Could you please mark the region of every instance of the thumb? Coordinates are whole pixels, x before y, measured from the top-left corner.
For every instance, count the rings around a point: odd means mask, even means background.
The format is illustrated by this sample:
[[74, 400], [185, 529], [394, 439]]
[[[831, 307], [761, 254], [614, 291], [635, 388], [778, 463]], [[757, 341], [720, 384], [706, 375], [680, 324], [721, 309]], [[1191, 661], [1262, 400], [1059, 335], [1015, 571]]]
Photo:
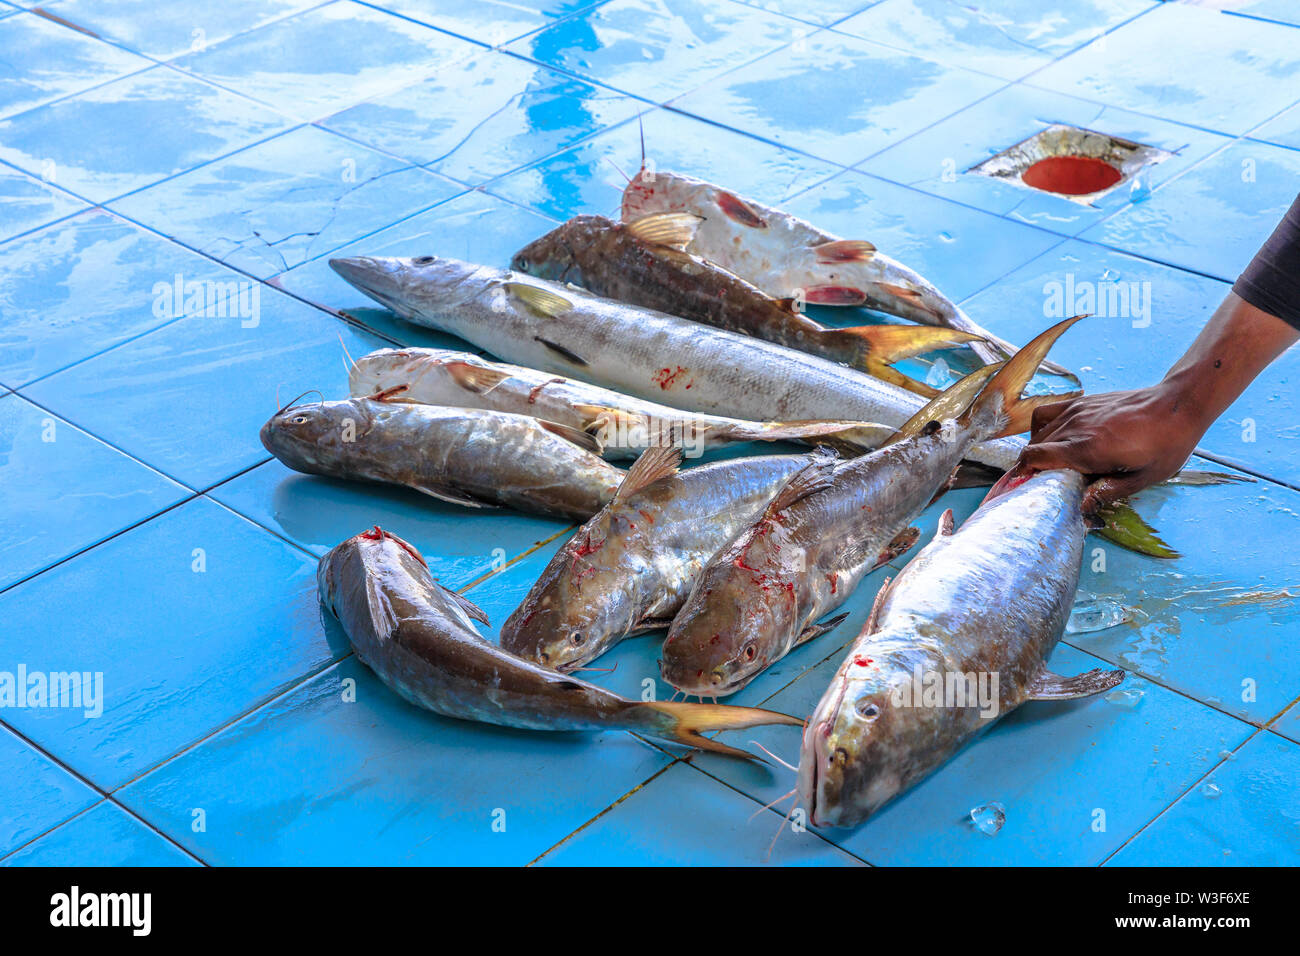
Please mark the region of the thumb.
[[1027, 445], [1022, 451], [1016, 467], [1036, 471], [1041, 471], [1070, 468], [1075, 467], [1071, 453], [1071, 448], [1066, 442], [1046, 442], [1044, 443]]
[[1094, 481], [1086, 490], [1082, 504], [1082, 509], [1085, 515], [1095, 514], [1099, 509], [1116, 501], [1134, 494], [1151, 484], [1147, 469], [1140, 471], [1107, 476]]

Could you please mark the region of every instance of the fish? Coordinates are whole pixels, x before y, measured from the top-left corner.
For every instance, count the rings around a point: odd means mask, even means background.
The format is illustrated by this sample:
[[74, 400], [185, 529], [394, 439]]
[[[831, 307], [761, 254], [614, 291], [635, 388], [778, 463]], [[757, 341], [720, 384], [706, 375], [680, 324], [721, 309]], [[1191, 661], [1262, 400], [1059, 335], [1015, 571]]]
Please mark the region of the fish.
[[[710, 261], [745, 280], [776, 299], [794, 299], [817, 305], [865, 307], [927, 325], [944, 327], [970, 334], [969, 346], [985, 364], [1003, 360], [1016, 352], [1015, 346], [978, 325], [932, 283], [913, 270], [878, 250], [872, 242], [835, 237], [792, 215], [739, 196], [711, 183], [676, 173], [642, 168], [624, 189], [620, 217], [627, 224], [651, 215], [682, 214], [698, 217], [700, 223], [685, 251]], [[1056, 374], [1074, 376], [1067, 369], [1049, 360], [1042, 368]]]
[[511, 652], [553, 668], [568, 670], [588, 663], [627, 636], [667, 627], [708, 559], [763, 509], [790, 477], [812, 461], [834, 460], [831, 454], [748, 457], [679, 470], [680, 448], [663, 447], [647, 450], [633, 465], [613, 499], [558, 551], [501, 630], [500, 644]]
[[[565, 376], [688, 411], [757, 421], [846, 420], [869, 422], [897, 429], [927, 402], [921, 396], [861, 372], [802, 351], [590, 294], [586, 291], [515, 272], [440, 257], [388, 258], [362, 256], [330, 259], [330, 266], [350, 284], [408, 321], [456, 336], [504, 361]], [[1014, 466], [1025, 443], [1021, 436], [1012, 436], [978, 444], [969, 451], [971, 459], [1002, 474]]]
[[698, 216], [679, 213], [659, 213], [622, 223], [597, 215], [578, 215], [525, 247], [512, 258], [512, 268], [547, 280], [575, 284], [596, 294], [790, 347], [859, 369], [928, 398], [937, 390], [892, 368], [891, 363], [923, 352], [972, 342], [978, 337], [968, 332], [932, 326], [869, 325], [852, 328], [826, 328], [802, 312], [799, 300], [773, 298], [755, 285], [712, 262], [684, 251], [703, 222]]
[[526, 416], [479, 409], [441, 407], [394, 400], [382, 395], [288, 406], [277, 411], [260, 430], [263, 446], [286, 466], [302, 473], [404, 486], [443, 501], [472, 508], [502, 507], [572, 520], [585, 520], [603, 507], [622, 481], [625, 472], [594, 454], [595, 442], [580, 431]]
[[920, 531], [908, 526], [948, 485], [972, 443], [1025, 428], [1037, 401], [1020, 397], [1051, 345], [1082, 316], [1058, 323], [1034, 339], [1007, 364], [985, 366], [964, 378], [917, 413], [883, 448], [852, 460], [807, 468], [778, 494], [759, 518], [710, 559], [671, 626], [663, 647], [661, 676], [684, 693], [717, 697], [737, 692], [768, 667], [840, 623], [846, 615], [818, 623], [846, 601], [869, 572], [906, 553], [916, 543]]
[[598, 686], [525, 661], [482, 638], [473, 622], [488, 624], [487, 615], [469, 599], [436, 583], [422, 554], [398, 536], [376, 526], [339, 543], [319, 560], [317, 578], [320, 603], [338, 620], [361, 661], [393, 691], [412, 704], [454, 718], [538, 731], [585, 731], [628, 730], [717, 753], [751, 759], [755, 755], [702, 736], [705, 731], [766, 725], [801, 725], [799, 718], [755, 708], [629, 700]]
[[629, 397], [598, 386], [520, 366], [493, 362], [473, 353], [433, 348], [380, 349], [356, 360], [350, 369], [350, 391], [355, 398], [397, 390], [403, 400], [445, 406], [479, 408], [532, 416], [588, 434], [596, 440], [599, 454], [608, 459], [633, 459], [653, 445], [680, 444], [689, 458], [729, 444], [752, 441], [799, 440], [815, 444], [826, 443], [852, 454], [875, 448], [895, 430], [886, 426], [849, 421], [759, 422], [687, 412], [661, 404]]
[[854, 827], [936, 769], [965, 744], [1026, 700], [1072, 700], [1108, 691], [1124, 680], [1124, 670], [1095, 669], [1067, 678], [1048, 671], [1045, 662], [1063, 634], [1075, 596], [1088, 526], [1081, 508], [1087, 479], [1073, 470], [1007, 475], [957, 531], [950, 509], [941, 517], [938, 533], [877, 596], [870, 618], [834, 675], [808, 723], [802, 739], [797, 778], [798, 802], [815, 826]]

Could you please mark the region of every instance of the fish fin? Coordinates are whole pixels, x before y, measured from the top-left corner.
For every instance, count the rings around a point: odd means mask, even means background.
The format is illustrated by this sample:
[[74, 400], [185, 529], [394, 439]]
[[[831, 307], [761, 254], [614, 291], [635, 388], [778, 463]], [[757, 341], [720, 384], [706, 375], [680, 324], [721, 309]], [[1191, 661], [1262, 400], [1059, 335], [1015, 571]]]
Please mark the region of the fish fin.
[[875, 245], [865, 240], [834, 240], [812, 247], [818, 262], [825, 264], [860, 262], [870, 259], [877, 251]]
[[942, 314], [933, 305], [926, 301], [923, 291], [919, 289], [894, 283], [878, 282], [876, 287], [892, 296], [907, 300], [913, 307], [917, 308], [938, 319], [943, 318]]
[[953, 510], [950, 508], [944, 511], [939, 520], [936, 533], [936, 538], [945, 537], [953, 535], [955, 528], [955, 520]]
[[571, 363], [584, 367], [589, 365], [590, 363], [572, 351], [563, 346], [539, 336], [534, 336], [534, 339], [545, 347]]
[[1001, 369], [1002, 365], [986, 365], [965, 376], [931, 400], [910, 418], [886, 441], [886, 445], [932, 430], [946, 420], [957, 418], [966, 412], [974, 401], [980, 396], [991, 378]]
[[851, 342], [856, 356], [848, 363], [872, 375], [892, 382], [920, 394], [937, 394], [929, 386], [914, 382], [895, 370], [887, 368], [895, 362], [929, 351], [954, 348], [980, 339], [972, 333], [939, 326], [878, 324], [846, 328], [823, 328], [819, 335], [827, 339]]
[[863, 636], [873, 634], [879, 625], [879, 617], [894, 578], [886, 578], [877, 592], [867, 620], [861, 633]]
[[767, 228], [767, 222], [754, 208], [742, 199], [734, 194], [723, 190], [718, 190], [715, 197], [716, 202], [722, 212], [730, 219], [744, 226], [755, 228]]
[[783, 511], [799, 501], [830, 486], [833, 479], [833, 470], [838, 461], [838, 457], [827, 454], [820, 454], [792, 476], [770, 502], [764, 512], [763, 519], [769, 518]]
[[661, 738], [715, 753], [724, 754], [762, 762], [760, 758], [746, 751], [723, 744], [703, 736], [703, 732], [769, 725], [803, 726], [803, 720], [792, 716], [757, 708], [715, 704], [652, 701], [636, 704], [635, 709], [645, 716], [646, 731]]
[[1256, 479], [1247, 475], [1192, 469], [1184, 469], [1159, 484], [1168, 485], [1198, 487], [1237, 483], [1254, 483]]
[[873, 377], [918, 395], [928, 400], [940, 394], [938, 390], [923, 382], [913, 379], [888, 365], [876, 364], [867, 372]]
[[452, 489], [434, 487], [415, 484], [408, 487], [434, 498], [449, 503], [472, 508], [489, 509], [498, 507], [497, 505], [477, 499], [465, 493]]
[[[1077, 315], [1055, 324], [1034, 338], [1001, 366], [963, 416], [963, 423], [970, 423], [975, 416], [987, 414], [990, 410], [996, 411], [996, 420], [985, 440], [1028, 431], [1033, 409], [1044, 403], [1044, 396], [1021, 398], [1021, 393], [1037, 372], [1046, 354], [1061, 335], [1086, 316]], [[1052, 400], [1059, 401], [1069, 396], [1054, 396]]]
[[673, 621], [672, 617], [664, 618], [644, 617], [637, 620], [634, 624], [632, 629], [627, 633], [634, 634], [646, 633], [652, 631], [666, 629], [670, 627]]
[[1125, 499], [1103, 506], [1093, 518], [1101, 525], [1093, 529], [1099, 535], [1128, 550], [1156, 558], [1173, 559], [1181, 557], [1180, 553], [1167, 545], [1158, 534], [1133, 508]]
[[1044, 666], [1032, 680], [1027, 691], [1027, 700], [1068, 700], [1092, 696], [1115, 687], [1123, 681], [1126, 675], [1124, 670], [1111, 670], [1097, 668], [1068, 678], [1051, 672]]
[[442, 589], [472, 620], [480, 622], [486, 626], [490, 626], [490, 622], [486, 613], [471, 600], [456, 592], [444, 587]]
[[850, 612], [844, 612], [821, 623], [813, 623], [804, 628], [796, 637], [792, 647], [796, 647], [808, 642], [825, 633], [829, 632], [847, 619]]
[[834, 306], [859, 306], [865, 304], [868, 300], [867, 294], [861, 289], [854, 287], [829, 284], [822, 284], [804, 288], [804, 301], [811, 304]]
[[380, 642], [392, 639], [397, 631], [399, 623], [387, 595], [382, 587], [380, 578], [374, 575], [368, 575], [365, 583], [367, 603], [372, 627]]
[[602, 452], [603, 448], [602, 442], [594, 435], [580, 429], [543, 419], [537, 419], [537, 423], [544, 429], [573, 444], [585, 450], [598, 455]]
[[475, 394], [485, 394], [510, 377], [509, 373], [495, 369], [485, 367], [461, 360], [449, 360], [441, 363], [441, 367], [445, 369], [455, 383], [465, 390]]
[[625, 225], [628, 233], [638, 240], [651, 244], [675, 249], [684, 252], [694, 237], [704, 218], [690, 213], [664, 212], [643, 216]]
[[573, 309], [574, 303], [568, 299], [547, 289], [522, 282], [506, 282], [505, 287], [508, 292], [536, 313], [548, 318], [561, 315]]
[[630, 467], [615, 493], [613, 501], [623, 501], [658, 481], [676, 474], [681, 464], [682, 452], [680, 446], [671, 445], [667, 446], [653, 446], [645, 450]]
[[918, 542], [921, 534], [920, 529], [915, 527], [908, 527], [895, 536], [880, 552], [873, 566], [873, 570], [906, 553]]

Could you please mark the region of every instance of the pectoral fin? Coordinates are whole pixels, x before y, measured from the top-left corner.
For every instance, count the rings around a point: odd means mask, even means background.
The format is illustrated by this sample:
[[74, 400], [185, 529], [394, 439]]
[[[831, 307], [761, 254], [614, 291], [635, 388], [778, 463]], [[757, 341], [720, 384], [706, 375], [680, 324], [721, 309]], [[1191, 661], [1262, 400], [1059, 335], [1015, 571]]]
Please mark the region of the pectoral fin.
[[445, 502], [472, 508], [484, 509], [497, 507], [497, 505], [474, 498], [467, 494], [454, 489], [419, 485], [414, 484], [409, 486], [415, 490]]
[[485, 625], [490, 625], [487, 614], [472, 601], [456, 592], [446, 588], [442, 588], [445, 594], [464, 610], [468, 617]]
[[627, 231], [637, 239], [648, 243], [684, 251], [693, 239], [703, 219], [695, 214], [666, 212], [649, 214], [626, 224]]
[[1126, 674], [1125, 670], [1109, 670], [1098, 668], [1070, 677], [1065, 677], [1049, 672], [1044, 665], [1031, 683], [1027, 692], [1027, 699], [1036, 700], [1066, 700], [1087, 697], [1111, 689], [1123, 681]]
[[849, 612], [844, 612], [820, 624], [816, 623], [810, 625], [803, 629], [797, 637], [794, 643], [796, 647], [801, 645], [833, 629], [849, 617]]
[[551, 318], [565, 313], [573, 309], [573, 303], [564, 297], [547, 289], [522, 282], [508, 282], [504, 284], [510, 294], [529, 308], [544, 317]]
[[440, 364], [458, 386], [474, 394], [485, 394], [510, 377], [509, 373], [459, 360], [449, 360]]

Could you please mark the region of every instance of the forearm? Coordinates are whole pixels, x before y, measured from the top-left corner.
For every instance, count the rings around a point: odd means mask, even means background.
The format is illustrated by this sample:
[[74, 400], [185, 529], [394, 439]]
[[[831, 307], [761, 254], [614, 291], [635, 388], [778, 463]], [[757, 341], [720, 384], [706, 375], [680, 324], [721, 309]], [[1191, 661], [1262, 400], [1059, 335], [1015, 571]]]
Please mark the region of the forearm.
[[1202, 433], [1242, 394], [1259, 373], [1300, 337], [1300, 330], [1244, 300], [1235, 293], [1229, 293], [1187, 352], [1169, 371], [1158, 388], [1167, 396], [1172, 411]]

